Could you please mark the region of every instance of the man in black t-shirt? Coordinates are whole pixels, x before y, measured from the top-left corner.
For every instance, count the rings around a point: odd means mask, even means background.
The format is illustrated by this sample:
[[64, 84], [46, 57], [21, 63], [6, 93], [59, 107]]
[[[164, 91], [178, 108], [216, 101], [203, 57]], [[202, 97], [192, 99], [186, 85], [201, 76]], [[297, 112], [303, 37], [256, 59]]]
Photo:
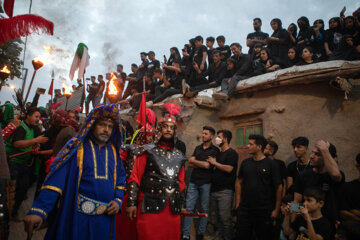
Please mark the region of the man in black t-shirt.
[[305, 170], [313, 168], [311, 167], [310, 161], [307, 155], [308, 148], [309, 142], [308, 138], [304, 137], [298, 137], [292, 140], [292, 146], [297, 160], [292, 162], [288, 164], [287, 169], [287, 186], [289, 195], [294, 193], [294, 188], [293, 184], [298, 176], [299, 176], [299, 174]]
[[[210, 163], [207, 161], [210, 156], [216, 158], [219, 152], [218, 148], [211, 143], [215, 134], [215, 130], [209, 126], [204, 126], [203, 128], [202, 137], [203, 143], [195, 148], [193, 155], [189, 159], [189, 167], [193, 168], [191, 175], [190, 181], [187, 189], [186, 204], [186, 209], [188, 213], [193, 213], [197, 201], [199, 198], [200, 206], [199, 212], [203, 213], [209, 213], [209, 203], [211, 183], [211, 176]], [[192, 222], [192, 218], [186, 217], [184, 218], [183, 233], [183, 239], [190, 239], [190, 231]], [[200, 223], [199, 227], [197, 231], [197, 235], [196, 239], [202, 239], [205, 232], [208, 218], [205, 217], [200, 219]]]
[[219, 230], [219, 238], [227, 240], [232, 238], [233, 230], [231, 214], [235, 184], [238, 156], [237, 152], [229, 146], [233, 134], [227, 129], [217, 131], [217, 136], [215, 140], [216, 145], [220, 147], [220, 151], [216, 157], [209, 157], [207, 161], [211, 166], [212, 171], [211, 192], [211, 206], [213, 207], [216, 214], [218, 230]]
[[214, 93], [213, 96], [216, 99], [227, 99], [231, 98], [234, 92], [239, 81], [248, 78], [251, 74], [253, 70], [252, 67], [252, 62], [251, 57], [247, 54], [243, 54], [242, 51], [242, 46], [238, 43], [232, 43], [230, 46], [231, 50], [233, 54], [232, 58], [234, 59], [236, 63], [235, 65], [236, 73], [230, 78], [226, 78], [222, 80], [221, 85], [221, 91], [219, 92]]
[[160, 61], [156, 60], [155, 57], [155, 53], [153, 51], [149, 51], [148, 53], [148, 57], [150, 61], [150, 62], [147, 66], [147, 68], [146, 73], [152, 75], [154, 74], [154, 70], [160, 68]]
[[253, 49], [255, 45], [256, 44], [260, 44], [263, 46], [265, 46], [267, 44], [266, 40], [269, 36], [268, 34], [261, 31], [262, 22], [260, 18], [254, 18], [253, 21], [253, 25], [255, 32], [247, 34], [247, 45], [249, 48], [248, 54], [251, 55], [253, 54]]
[[336, 194], [339, 190], [339, 188], [344, 179], [334, 158], [337, 157], [335, 146], [320, 139], [315, 145], [310, 156], [310, 162], [313, 168], [314, 169], [308, 169], [301, 173], [294, 183], [294, 202], [299, 203], [303, 202], [304, 189], [315, 186], [326, 192], [325, 204], [322, 210], [323, 215], [331, 222], [333, 233], [335, 233], [335, 223], [338, 219], [338, 214]]
[[172, 96], [173, 95], [181, 93], [181, 84], [184, 77], [183, 71], [180, 67], [180, 61], [176, 59], [172, 62], [171, 66], [166, 65], [164, 62], [163, 67], [163, 68], [169, 70], [167, 71], [175, 73], [169, 76], [166, 75], [166, 71], [164, 70], [161, 77], [161, 81], [163, 81], [164, 85], [164, 86], [158, 85], [155, 90], [155, 94], [156, 98], [153, 101], [153, 103], [157, 103], [162, 101], [168, 97]]
[[141, 59], [141, 63], [138, 67], [137, 73], [136, 75], [138, 84], [138, 88], [137, 90], [138, 92], [142, 92], [143, 90], [143, 79], [145, 75], [147, 70], [147, 66], [149, 65], [149, 61], [147, 59], [147, 53], [143, 52], [142, 52], [140, 54]]
[[[192, 54], [192, 67], [190, 73], [189, 81], [188, 84], [192, 87], [200, 85], [206, 83], [206, 80], [204, 76], [203, 77], [203, 72], [206, 71], [207, 67], [206, 61], [207, 55], [207, 50], [206, 46], [203, 45], [203, 39], [200, 35], [195, 38], [195, 46], [194, 50]], [[196, 70], [198, 67], [199, 71]]]
[[206, 46], [208, 49], [207, 51], [208, 61], [209, 67], [213, 62], [213, 51], [215, 50], [213, 46], [215, 41], [214, 37], [207, 37], [206, 40]]
[[[196, 87], [188, 88], [185, 86], [188, 89], [183, 90], [185, 96], [188, 97], [194, 97], [200, 91], [211, 88], [214, 88], [220, 85], [226, 74], [227, 70], [227, 65], [223, 62], [222, 62], [220, 58], [221, 54], [219, 50], [215, 50], [212, 54], [213, 54], [213, 62], [209, 67], [203, 74], [203, 76], [208, 76], [208, 83], [197, 86]], [[197, 71], [201, 71], [197, 68], [196, 69]]]
[[345, 182], [341, 188], [340, 210], [340, 215], [342, 219], [343, 220], [347, 220], [356, 221], [360, 223], [360, 154], [358, 154], [356, 158], [356, 167], [359, 173], [359, 178], [356, 179], [350, 182]]
[[236, 184], [235, 206], [237, 209], [237, 215], [236, 234], [238, 239], [251, 240], [254, 234], [258, 240], [271, 239], [273, 222], [278, 218], [280, 210], [282, 187], [280, 173], [278, 164], [264, 155], [264, 150], [267, 144], [266, 139], [261, 135], [253, 134], [249, 136], [248, 151], [253, 157], [243, 160], [240, 167]]
[[221, 35], [216, 38], [216, 39], [218, 46], [219, 47], [215, 48], [221, 52], [221, 61], [225, 63], [226, 63], [226, 61], [231, 55], [231, 50], [229, 46], [227, 45], [225, 45], [225, 37]]

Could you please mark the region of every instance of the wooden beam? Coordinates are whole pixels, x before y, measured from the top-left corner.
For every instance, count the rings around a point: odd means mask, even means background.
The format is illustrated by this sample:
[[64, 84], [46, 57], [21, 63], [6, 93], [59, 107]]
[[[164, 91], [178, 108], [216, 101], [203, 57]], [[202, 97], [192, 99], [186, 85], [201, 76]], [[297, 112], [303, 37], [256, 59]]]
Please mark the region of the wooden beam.
[[265, 110], [264, 108], [261, 109], [259, 109], [251, 111], [246, 112], [236, 113], [226, 114], [222, 116], [220, 116], [221, 119], [236, 118], [237, 118], [249, 115], [260, 114], [266, 111]]

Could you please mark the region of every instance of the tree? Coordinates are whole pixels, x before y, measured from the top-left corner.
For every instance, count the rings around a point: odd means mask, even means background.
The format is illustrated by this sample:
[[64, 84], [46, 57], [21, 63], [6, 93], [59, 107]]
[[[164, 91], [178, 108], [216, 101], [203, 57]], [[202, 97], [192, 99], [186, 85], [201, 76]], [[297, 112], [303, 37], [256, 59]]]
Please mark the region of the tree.
[[1, 86], [5, 85], [7, 80], [9, 79], [13, 80], [14, 78], [15, 77], [20, 78], [21, 76], [21, 70], [23, 65], [23, 61], [19, 58], [22, 52], [22, 47], [20, 45], [24, 43], [19, 39], [14, 39], [16, 40], [11, 40], [4, 44], [5, 45], [0, 45], [0, 69], [1, 69], [6, 65], [7, 65], [10, 71], [10, 76], [3, 82], [1, 82]]

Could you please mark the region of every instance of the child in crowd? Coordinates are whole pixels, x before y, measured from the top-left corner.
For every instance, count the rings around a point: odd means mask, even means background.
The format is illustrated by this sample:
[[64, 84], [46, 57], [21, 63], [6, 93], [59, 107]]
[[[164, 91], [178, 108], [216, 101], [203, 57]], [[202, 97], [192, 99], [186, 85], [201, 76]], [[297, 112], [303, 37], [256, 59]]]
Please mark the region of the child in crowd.
[[[330, 222], [321, 214], [321, 209], [324, 205], [325, 197], [325, 193], [319, 188], [312, 187], [305, 190], [304, 193], [304, 206], [298, 208], [299, 212], [295, 209], [291, 209], [291, 204], [286, 205], [281, 207], [281, 212], [285, 215], [284, 222], [284, 234], [291, 240], [316, 240], [327, 240], [331, 239], [331, 229]], [[292, 223], [290, 220], [291, 211], [294, 212], [298, 212], [296, 218]]]

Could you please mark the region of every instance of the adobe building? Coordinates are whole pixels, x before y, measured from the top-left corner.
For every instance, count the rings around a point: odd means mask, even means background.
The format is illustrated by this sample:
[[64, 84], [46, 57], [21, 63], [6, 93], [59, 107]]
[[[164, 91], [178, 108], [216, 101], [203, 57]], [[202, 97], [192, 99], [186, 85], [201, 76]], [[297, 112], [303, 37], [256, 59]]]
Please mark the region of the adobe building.
[[[180, 139], [186, 143], [188, 158], [193, 153], [195, 146], [202, 143], [202, 127], [206, 125], [213, 126], [216, 130], [227, 129], [232, 131], [233, 137], [230, 145], [239, 152], [239, 161], [247, 157], [246, 147], [249, 135], [253, 133], [263, 134], [266, 138], [270, 138], [279, 144], [279, 149], [275, 158], [282, 159], [287, 164], [295, 159], [291, 143], [292, 139], [299, 136], [307, 136], [310, 141], [308, 155], [310, 155], [316, 141], [320, 139], [333, 143], [337, 148], [340, 169], [346, 174], [346, 182], [357, 178], [358, 174], [355, 168], [355, 157], [360, 151], [360, 61], [331, 61], [302, 66], [297, 66], [250, 78], [238, 83], [235, 96], [228, 101], [222, 100], [216, 100], [211, 97], [213, 89], [202, 91], [197, 97], [192, 99], [184, 98], [180, 95], [173, 96], [165, 101], [178, 104], [183, 109], [180, 115], [178, 135]], [[153, 107], [159, 118], [161, 113], [161, 107]], [[135, 120], [128, 116], [122, 115], [127, 120]]]

